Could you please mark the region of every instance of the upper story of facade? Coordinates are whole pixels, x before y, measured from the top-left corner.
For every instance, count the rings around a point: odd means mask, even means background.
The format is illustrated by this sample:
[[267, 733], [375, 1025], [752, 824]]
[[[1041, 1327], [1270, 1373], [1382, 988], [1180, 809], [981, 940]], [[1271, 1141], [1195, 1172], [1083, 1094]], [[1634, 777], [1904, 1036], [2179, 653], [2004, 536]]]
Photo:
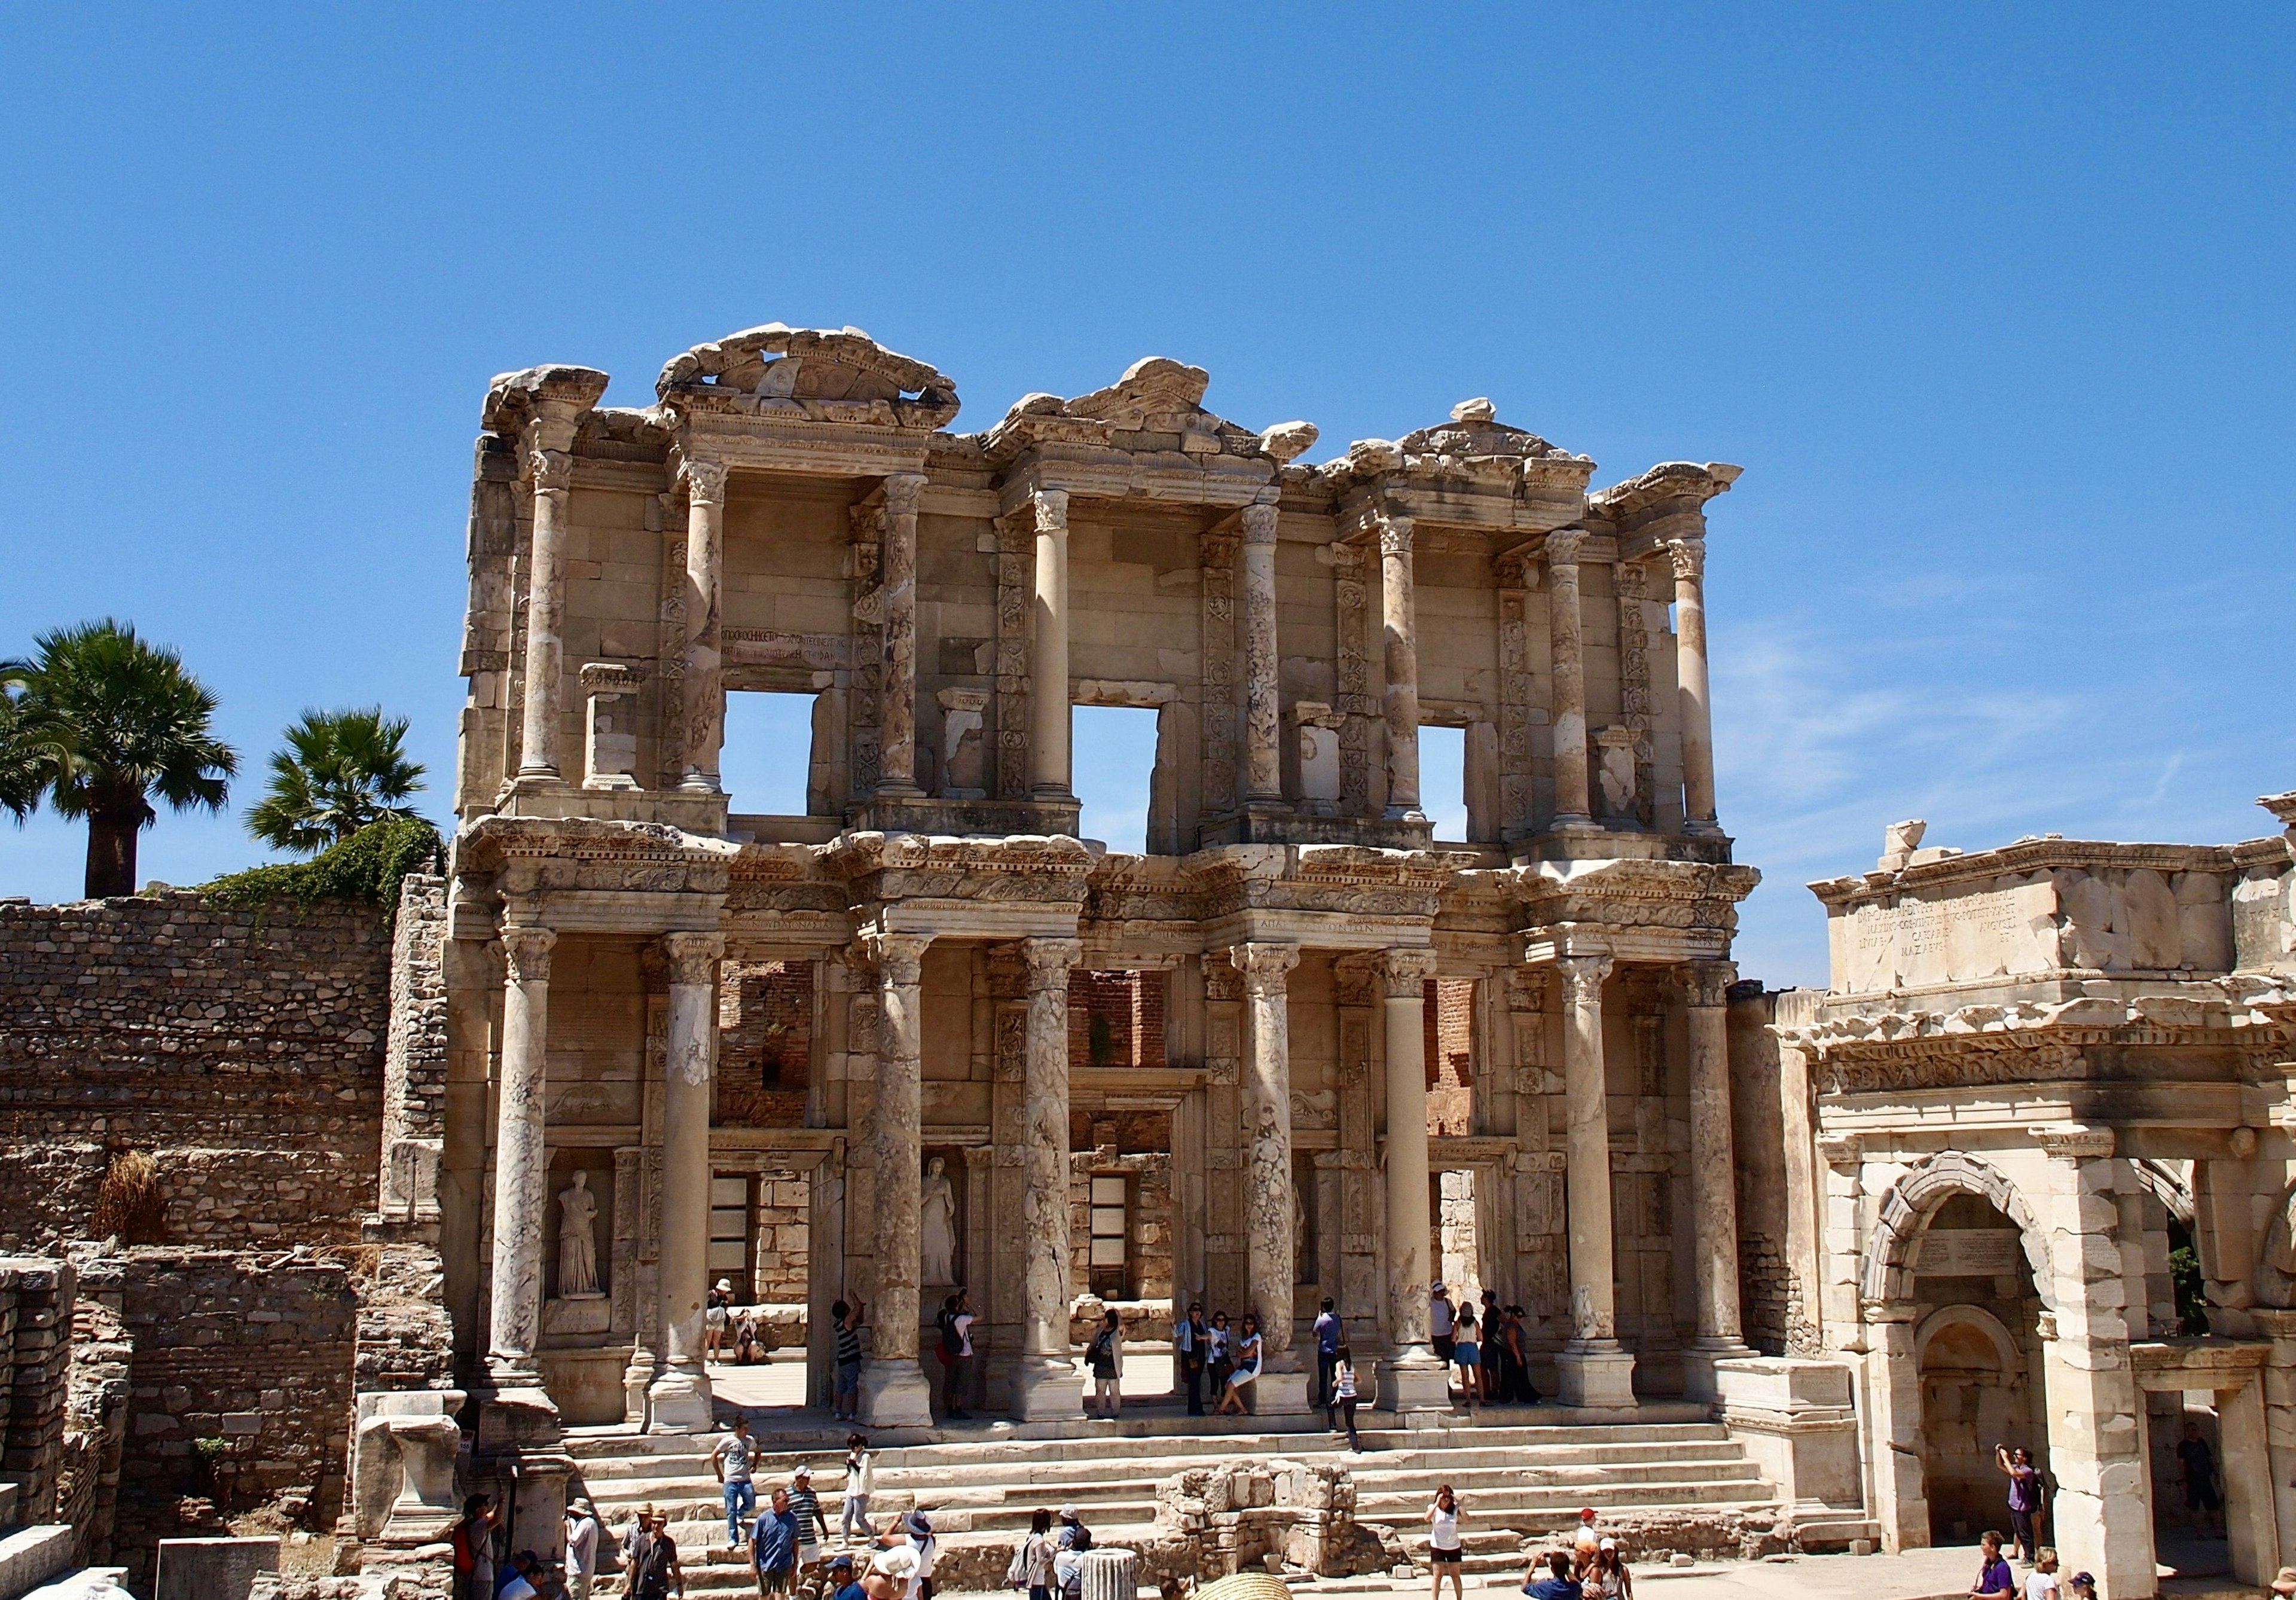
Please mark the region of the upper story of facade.
[[[1575, 861], [1727, 862], [1714, 803], [1702, 603], [1704, 507], [1739, 469], [1673, 463], [1590, 493], [1595, 463], [1498, 421], [1480, 399], [1399, 441], [1362, 440], [1320, 466], [1301, 460], [1317, 435], [1305, 422], [1251, 431], [1205, 410], [1203, 371], [1153, 357], [1091, 395], [1026, 397], [985, 433], [947, 432], [959, 404], [952, 380], [853, 331], [811, 332], [768, 325], [687, 350], [665, 366], [650, 408], [600, 407], [607, 375], [581, 366], [539, 366], [495, 380], [476, 455], [457, 809], [467, 827], [484, 816], [658, 825], [745, 847], [820, 846], [867, 832], [986, 838], [1076, 833], [1070, 717], [1073, 705], [1154, 708], [1157, 744], [1146, 845], [1152, 857], [1245, 843], [1425, 850], [1418, 730], [1464, 728], [1469, 865], [1491, 869]], [[813, 696], [806, 816], [731, 816], [718, 778], [726, 694], [750, 690]]]

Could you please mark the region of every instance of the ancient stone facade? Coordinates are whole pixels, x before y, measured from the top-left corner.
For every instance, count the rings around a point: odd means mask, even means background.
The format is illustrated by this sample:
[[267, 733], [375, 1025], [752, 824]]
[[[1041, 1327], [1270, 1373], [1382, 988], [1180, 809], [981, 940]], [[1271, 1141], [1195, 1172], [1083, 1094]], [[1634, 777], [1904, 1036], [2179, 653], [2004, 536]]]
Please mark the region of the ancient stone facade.
[[[2203, 1425], [2219, 1452], [2234, 1574], [2260, 1585], [2296, 1546], [2296, 1408], [2284, 1378], [2296, 1363], [2296, 1149], [2290, 1138], [2296, 1066], [2296, 830], [2230, 847], [2106, 844], [2042, 837], [1975, 854], [1922, 846], [1919, 823], [1894, 826], [1874, 871], [1812, 885], [1831, 918], [1832, 988], [1777, 997], [1791, 1344], [1844, 1358], [1853, 1373], [1874, 1511], [1895, 1547], [1966, 1536], [2001, 1519], [1995, 1442], [2026, 1443], [2057, 1482], [2053, 1541], [2109, 1594], [2154, 1591], [2155, 1531], [2183, 1521], [2174, 1448], [2187, 1419]], [[2178, 1293], [2175, 1259], [2190, 1251], [2199, 1281]], [[2296, 825], [2296, 795], [2265, 800], [2284, 824]]]
[[[565, 1424], [693, 1429], [709, 1418], [699, 1317], [742, 1176], [804, 1178], [813, 1396], [829, 1397], [832, 1300], [868, 1306], [863, 1415], [881, 1428], [931, 1420], [921, 1354], [940, 1298], [964, 1285], [979, 1312], [980, 1403], [1027, 1419], [1079, 1413], [1070, 1317], [1087, 1291], [1153, 1327], [1185, 1297], [1267, 1323], [1263, 1412], [1305, 1408], [1304, 1325], [1322, 1295], [1337, 1299], [1382, 1407], [1447, 1407], [1427, 1328], [1440, 1188], [1464, 1207], [1445, 1236], [1472, 1242], [1477, 1280], [1531, 1309], [1538, 1381], [1574, 1403], [1628, 1415], [1640, 1395], [1713, 1397], [1755, 1355], [1742, 1340], [1726, 1013], [1734, 906], [1755, 884], [1716, 820], [1702, 601], [1706, 505], [1739, 470], [1675, 462], [1591, 493], [1595, 464], [1465, 402], [1445, 423], [1307, 465], [1312, 425], [1242, 428], [1205, 409], [1205, 373], [1151, 358], [1091, 395], [1027, 397], [986, 432], [955, 434], [955, 382], [860, 334], [773, 325], [695, 348], [668, 364], [648, 408], [602, 408], [605, 373], [545, 365], [495, 381], [476, 454], [455, 866], [442, 927], [446, 1084], [433, 1205], [460, 1370], [484, 1399], [477, 1466], [517, 1456], [526, 1497]], [[1144, 855], [1079, 841], [1070, 726], [1074, 705], [1152, 708], [1157, 732]], [[733, 814], [718, 777], [727, 697], [758, 691], [811, 697], [806, 816]], [[1464, 729], [1467, 838], [1437, 842], [1420, 805], [1420, 727]], [[562, 1263], [595, 1257], [597, 1282], [568, 1291]]]

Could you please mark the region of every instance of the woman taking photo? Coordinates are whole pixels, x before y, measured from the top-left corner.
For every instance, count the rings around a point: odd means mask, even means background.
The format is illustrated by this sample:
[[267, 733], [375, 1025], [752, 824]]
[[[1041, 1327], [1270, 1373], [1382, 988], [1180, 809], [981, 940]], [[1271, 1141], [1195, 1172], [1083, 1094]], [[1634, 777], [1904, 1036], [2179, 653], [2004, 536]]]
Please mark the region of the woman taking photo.
[[1432, 1572], [1431, 1600], [1439, 1600], [1446, 1574], [1449, 1576], [1456, 1600], [1464, 1600], [1463, 1576], [1464, 1549], [1458, 1523], [1464, 1511], [1450, 1484], [1440, 1484], [1426, 1515], [1430, 1527], [1430, 1562]]

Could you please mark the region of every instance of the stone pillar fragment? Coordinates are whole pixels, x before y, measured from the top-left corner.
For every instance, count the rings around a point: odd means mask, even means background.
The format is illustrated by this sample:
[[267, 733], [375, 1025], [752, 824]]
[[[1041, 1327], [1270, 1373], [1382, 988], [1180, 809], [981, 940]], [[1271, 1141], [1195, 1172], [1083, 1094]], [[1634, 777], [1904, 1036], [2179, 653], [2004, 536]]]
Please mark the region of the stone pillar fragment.
[[1068, 571], [1069, 496], [1066, 491], [1040, 489], [1030, 496], [1037, 529], [1031, 676], [1033, 792], [1039, 799], [1066, 800], [1071, 793], [1071, 718], [1069, 652], [1070, 626]]
[[563, 652], [563, 568], [567, 513], [572, 477], [572, 455], [565, 449], [536, 448], [529, 455], [534, 496], [529, 568], [520, 777], [554, 781], [561, 774], [559, 716]]
[[1425, 1066], [1424, 985], [1436, 968], [1431, 950], [1396, 949], [1385, 953], [1379, 972], [1385, 1022], [1386, 1104], [1385, 1180], [1388, 1352], [1378, 1368], [1377, 1406], [1390, 1412], [1449, 1409], [1447, 1370], [1431, 1351], [1430, 1293], [1432, 1276]]
[[1280, 802], [1283, 798], [1280, 743], [1280, 693], [1275, 562], [1278, 514], [1272, 504], [1244, 507], [1240, 518], [1242, 534], [1245, 738], [1245, 803]]
[[1685, 833], [1693, 834], [1718, 835], [1709, 679], [1708, 641], [1702, 598], [1702, 578], [1705, 556], [1703, 537], [1674, 539], [1667, 545], [1676, 578], [1677, 653], [1681, 735], [1681, 755], [1685, 783]]
[[1725, 962], [1691, 963], [1685, 974], [1690, 1085], [1692, 1193], [1697, 1341], [1685, 1358], [1685, 1394], [1692, 1399], [1716, 1399], [1714, 1361], [1752, 1355], [1742, 1336], [1732, 1102], [1727, 1047], [1727, 990], [1735, 975], [1734, 964]]
[[682, 470], [688, 497], [685, 609], [686, 638], [682, 690], [685, 743], [679, 788], [691, 792], [721, 792], [719, 774], [725, 712], [721, 642], [723, 524], [726, 468], [718, 462], [689, 458]]
[[1244, 1210], [1248, 1298], [1261, 1324], [1266, 1359], [1255, 1401], [1261, 1415], [1300, 1413], [1308, 1408], [1307, 1379], [1292, 1345], [1298, 1231], [1293, 1190], [1288, 1037], [1288, 973], [1300, 959], [1298, 946], [1275, 943], [1243, 943], [1231, 949], [1231, 961], [1242, 975], [1248, 1013], [1242, 1104], [1247, 1133]]
[[1068, 987], [1070, 972], [1082, 953], [1079, 940], [1030, 938], [1021, 944], [1027, 972], [1022, 1221], [1021, 1357], [1013, 1386], [1014, 1415], [1023, 1420], [1076, 1416], [1082, 1411], [1083, 1384], [1071, 1357], [1069, 1321], [1072, 1297], [1072, 1251], [1070, 1185]]
[[929, 935], [881, 931], [868, 937], [877, 968], [880, 1011], [872, 1126], [874, 1162], [873, 1217], [877, 1296], [867, 1315], [873, 1338], [861, 1386], [862, 1419], [871, 1426], [931, 1426], [931, 1391], [917, 1357], [920, 1304], [921, 1085], [921, 982], [922, 956], [931, 941]]
[[1554, 708], [1553, 734], [1555, 810], [1553, 828], [1593, 827], [1590, 794], [1586, 697], [1581, 629], [1578, 554], [1587, 536], [1583, 529], [1560, 529], [1549, 534], [1546, 541]]
[[537, 1356], [542, 1304], [542, 1251], [545, 1207], [548, 1202], [544, 1123], [548, 997], [551, 955], [557, 935], [548, 928], [512, 923], [501, 929], [505, 981], [496, 1149], [495, 1196], [488, 1374], [496, 1393], [521, 1392], [524, 1404], [542, 1404]]
[[1413, 547], [1414, 521], [1406, 516], [1386, 515], [1379, 522], [1382, 585], [1382, 614], [1386, 682], [1384, 695], [1388, 767], [1387, 818], [1417, 822], [1426, 820], [1420, 803], [1419, 705]]
[[922, 474], [898, 473], [885, 480], [881, 577], [882, 604], [882, 672], [881, 685], [879, 793], [913, 797], [922, 792], [915, 781], [916, 678], [916, 533], [918, 508], [925, 479]]
[[723, 937], [713, 933], [673, 933], [661, 939], [668, 971], [668, 1047], [664, 1084], [658, 1304], [661, 1346], [659, 1365], [646, 1392], [651, 1432], [703, 1432], [712, 1425], [711, 1397], [704, 1364], [711, 1168], [709, 1136], [717, 1041], [716, 970], [724, 950]]
[[1570, 1406], [1631, 1407], [1634, 1358], [1616, 1339], [1613, 1234], [1606, 1076], [1601, 987], [1614, 965], [1609, 956], [1562, 956], [1554, 963], [1564, 990], [1564, 1071], [1568, 1119], [1567, 1185], [1573, 1336], [1557, 1358], [1562, 1401]]

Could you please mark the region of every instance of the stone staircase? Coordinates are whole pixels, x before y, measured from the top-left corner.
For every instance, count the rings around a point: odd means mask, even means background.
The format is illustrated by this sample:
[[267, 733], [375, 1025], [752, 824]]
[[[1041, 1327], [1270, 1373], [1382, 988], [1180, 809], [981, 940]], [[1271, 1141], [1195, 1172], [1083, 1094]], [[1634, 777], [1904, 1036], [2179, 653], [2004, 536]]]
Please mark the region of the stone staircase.
[[[1158, 1482], [1191, 1467], [1277, 1457], [1347, 1461], [1357, 1489], [1357, 1521], [1391, 1525], [1410, 1547], [1423, 1553], [1425, 1514], [1438, 1483], [1449, 1482], [1464, 1505], [1468, 1575], [1520, 1582], [1522, 1539], [1572, 1527], [1582, 1505], [1637, 1523], [1699, 1522], [1775, 1506], [1775, 1489], [1701, 1406], [1652, 1404], [1632, 1423], [1598, 1422], [1554, 1407], [1488, 1411], [1432, 1428], [1363, 1429], [1364, 1454], [1349, 1455], [1344, 1436], [1323, 1431], [1320, 1417], [1196, 1419], [1152, 1411], [1113, 1423], [988, 1424], [935, 1431], [927, 1441], [879, 1450], [871, 1513], [880, 1528], [890, 1514], [922, 1506], [950, 1551], [981, 1544], [1007, 1549], [1023, 1535], [1034, 1509], [1075, 1504], [1101, 1546], [1152, 1538]], [[710, 1440], [576, 1430], [568, 1440], [581, 1481], [614, 1538], [647, 1504], [668, 1515], [692, 1591], [749, 1588], [749, 1567], [726, 1552], [721, 1494], [707, 1457]], [[843, 1480], [843, 1428], [808, 1427], [757, 1433], [756, 1478], [762, 1497], [804, 1461], [834, 1525]]]

